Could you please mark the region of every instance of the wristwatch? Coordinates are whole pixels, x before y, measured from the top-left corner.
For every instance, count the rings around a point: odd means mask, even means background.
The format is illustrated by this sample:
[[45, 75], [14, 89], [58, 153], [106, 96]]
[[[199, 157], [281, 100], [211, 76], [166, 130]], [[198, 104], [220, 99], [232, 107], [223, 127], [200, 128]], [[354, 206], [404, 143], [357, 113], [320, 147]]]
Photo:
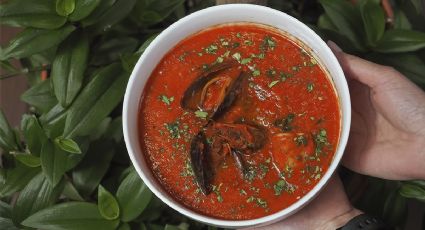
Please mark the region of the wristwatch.
[[382, 221], [375, 217], [371, 216], [367, 214], [360, 214], [349, 221], [348, 223], [341, 227], [336, 230], [391, 230], [394, 228], [389, 227]]

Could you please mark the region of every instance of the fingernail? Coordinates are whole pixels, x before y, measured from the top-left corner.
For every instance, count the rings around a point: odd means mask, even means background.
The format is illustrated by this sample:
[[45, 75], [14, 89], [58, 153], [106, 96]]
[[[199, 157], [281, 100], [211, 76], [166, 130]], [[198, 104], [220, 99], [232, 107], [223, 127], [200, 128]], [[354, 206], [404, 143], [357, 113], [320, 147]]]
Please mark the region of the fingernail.
[[330, 40], [327, 42], [328, 45], [334, 53], [338, 53], [343, 52], [341, 48], [334, 42]]

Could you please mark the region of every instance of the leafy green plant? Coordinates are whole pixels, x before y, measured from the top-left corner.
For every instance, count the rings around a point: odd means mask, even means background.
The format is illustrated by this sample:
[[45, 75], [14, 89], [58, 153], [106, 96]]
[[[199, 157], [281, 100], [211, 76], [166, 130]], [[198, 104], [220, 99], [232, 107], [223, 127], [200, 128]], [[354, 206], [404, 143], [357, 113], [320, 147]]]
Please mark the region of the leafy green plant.
[[[0, 79], [25, 74], [31, 86], [20, 98], [30, 106], [30, 114], [23, 115], [20, 127], [14, 128], [9, 125], [4, 115], [0, 110], [0, 147], [2, 151], [0, 165], [0, 229], [34, 228], [50, 229], [216, 229], [190, 220], [167, 207], [152, 194], [131, 166], [123, 141], [121, 122], [121, 103], [128, 77], [136, 61], [155, 36], [173, 22], [187, 14], [214, 4], [214, 1], [189, 0], [43, 0], [34, 1], [10, 0], [0, 6], [0, 23], [22, 28], [22, 32], [0, 49], [0, 65], [6, 72]], [[385, 23], [385, 14], [378, 1], [359, 1], [355, 4], [341, 0], [301, 1], [294, 0], [280, 1], [268, 0], [269, 6], [287, 12], [311, 25], [323, 38], [333, 40], [345, 50], [368, 59], [395, 67], [421, 87], [425, 87], [425, 38], [424, 11], [418, 0], [396, 0], [393, 8], [395, 17], [392, 25]], [[381, 216], [395, 226], [401, 226], [405, 218], [406, 198], [413, 198], [424, 201], [424, 181], [398, 182], [365, 177], [343, 169], [341, 174], [352, 201], [359, 207]], [[10, 63], [13, 58], [19, 60], [22, 68], [17, 68]]]

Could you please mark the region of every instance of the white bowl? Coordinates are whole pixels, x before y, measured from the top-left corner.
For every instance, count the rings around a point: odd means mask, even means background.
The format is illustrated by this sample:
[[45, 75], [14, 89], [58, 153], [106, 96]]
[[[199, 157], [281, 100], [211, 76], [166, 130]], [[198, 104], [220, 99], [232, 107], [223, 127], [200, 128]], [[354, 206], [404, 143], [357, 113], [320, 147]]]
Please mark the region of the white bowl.
[[[304, 24], [296, 19], [282, 12], [263, 6], [243, 4], [229, 4], [216, 6], [195, 12], [179, 20], [163, 31], [148, 47], [138, 61], [128, 83], [125, 95], [123, 109], [123, 126], [125, 142], [132, 162], [139, 175], [154, 194], [172, 208], [189, 217], [198, 221], [217, 226], [232, 228], [267, 225], [283, 219], [295, 213], [313, 199], [326, 184], [337, 167], [343, 154], [347, 142], [351, 119], [351, 111], [350, 98], [347, 83], [342, 70], [336, 58], [323, 40]], [[189, 209], [173, 199], [162, 187], [155, 178], [143, 157], [139, 141], [138, 124], [138, 113], [142, 92], [149, 76], [165, 54], [183, 39], [203, 29], [216, 25], [231, 22], [248, 22], [264, 24], [280, 29], [310, 48], [313, 55], [315, 55], [323, 67], [328, 71], [338, 95], [341, 115], [341, 128], [340, 139], [332, 162], [326, 173], [314, 188], [303, 197], [290, 206], [276, 213], [264, 217], [248, 220], [224, 220], [206, 216]]]

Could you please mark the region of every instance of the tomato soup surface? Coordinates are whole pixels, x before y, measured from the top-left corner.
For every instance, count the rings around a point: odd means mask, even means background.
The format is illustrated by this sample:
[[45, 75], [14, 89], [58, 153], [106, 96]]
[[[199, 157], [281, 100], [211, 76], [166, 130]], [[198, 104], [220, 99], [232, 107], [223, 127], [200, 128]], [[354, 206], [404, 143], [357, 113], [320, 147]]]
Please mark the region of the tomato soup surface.
[[[196, 212], [216, 218], [230, 220], [244, 220], [262, 217], [275, 213], [293, 204], [312, 189], [328, 169], [339, 141], [340, 129], [340, 114], [337, 96], [331, 82], [317, 60], [305, 49], [276, 29], [258, 24], [244, 23], [233, 23], [212, 27], [190, 36], [179, 43], [165, 55], [152, 73], [145, 87], [139, 110], [139, 138], [144, 156], [157, 180], [174, 199]], [[209, 78], [204, 82], [200, 82], [199, 78]], [[192, 93], [184, 96], [191, 87]], [[227, 103], [223, 110], [218, 106]]]

